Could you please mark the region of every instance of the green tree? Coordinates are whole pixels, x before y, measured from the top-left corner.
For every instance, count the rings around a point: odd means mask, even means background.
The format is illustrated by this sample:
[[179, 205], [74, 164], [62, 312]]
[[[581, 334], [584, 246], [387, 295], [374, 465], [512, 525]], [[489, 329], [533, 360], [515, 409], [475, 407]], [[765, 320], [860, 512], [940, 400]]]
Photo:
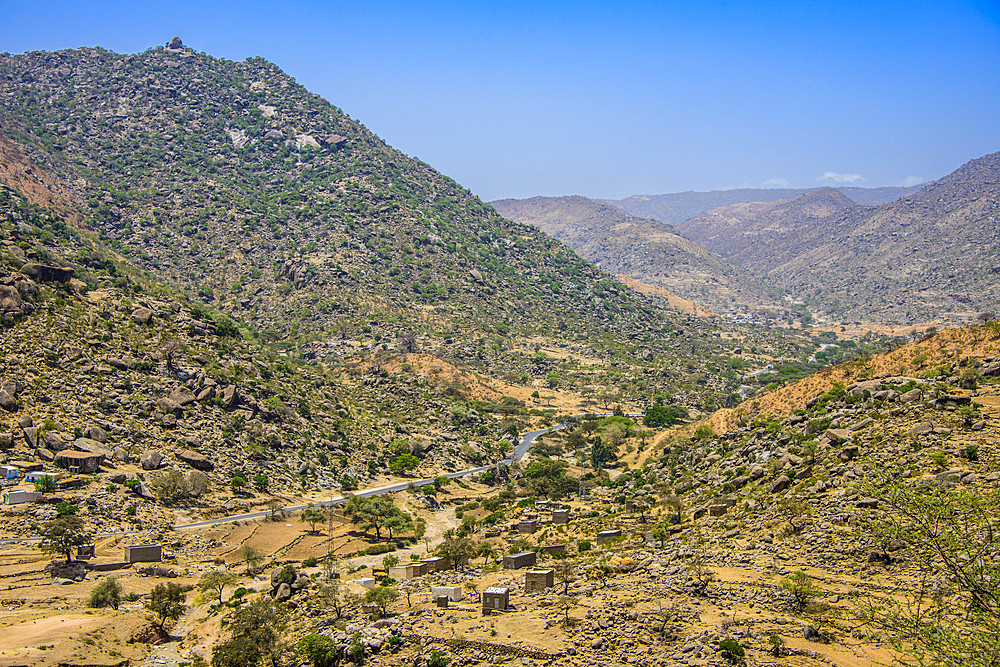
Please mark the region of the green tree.
[[91, 608], [96, 608], [111, 607], [116, 610], [119, 608], [121, 600], [121, 586], [117, 578], [113, 577], [109, 577], [101, 580], [94, 588], [88, 597], [87, 606]]
[[811, 578], [804, 570], [800, 570], [786, 577], [782, 578], [779, 582], [779, 586], [784, 590], [792, 595], [793, 599], [793, 606], [796, 611], [804, 611], [811, 601], [822, 592], [816, 587]]
[[327, 517], [323, 510], [310, 504], [309, 506], [303, 509], [300, 515], [300, 522], [305, 522], [309, 524], [311, 533], [316, 533], [316, 524], [321, 524], [326, 521]]
[[391, 540], [394, 532], [397, 534], [413, 530], [414, 526], [409, 514], [397, 508], [398, 511], [393, 513], [385, 519], [384, 526], [389, 534], [389, 540]]
[[402, 512], [395, 506], [390, 498], [383, 496], [352, 496], [344, 506], [344, 514], [366, 531], [370, 529], [375, 531], [376, 540], [381, 540], [381, 531], [387, 519]]
[[399, 473], [416, 469], [419, 464], [419, 460], [415, 455], [408, 453], [404, 453], [392, 459], [389, 465], [390, 470], [395, 473]]
[[387, 606], [399, 598], [399, 593], [393, 586], [380, 585], [367, 591], [363, 600], [369, 604], [374, 604], [378, 606], [382, 616], [387, 616]]
[[470, 539], [462, 537], [447, 536], [445, 540], [438, 546], [436, 553], [447, 561], [456, 570], [476, 555], [476, 548], [474, 543]]
[[262, 656], [259, 648], [251, 640], [244, 638], [232, 638], [213, 647], [212, 652], [212, 667], [247, 667], [259, 664]]
[[605, 443], [601, 436], [595, 436], [594, 441], [591, 447], [591, 463], [596, 470], [602, 470], [606, 464], [617, 460], [618, 453], [618, 449], [610, 444]]
[[643, 424], [648, 427], [653, 428], [660, 428], [672, 426], [678, 422], [689, 417], [688, 411], [681, 406], [675, 405], [659, 405], [647, 409], [643, 416]]
[[246, 564], [246, 573], [250, 574], [260, 566], [265, 559], [264, 554], [256, 548], [248, 544], [244, 544], [241, 548], [239, 553], [241, 560]]
[[449, 477], [442, 475], [433, 478], [433, 484], [436, 490], [440, 490], [444, 487], [450, 484], [452, 480]]
[[39, 493], [46, 494], [56, 492], [57, 484], [54, 478], [48, 475], [45, 475], [33, 483], [34, 491]]
[[52, 554], [65, 554], [67, 563], [72, 562], [72, 548], [89, 543], [90, 535], [86, 531], [83, 519], [73, 514], [67, 514], [47, 522], [44, 526], [39, 547], [43, 553]]
[[197, 584], [198, 589], [204, 594], [211, 591], [217, 594], [220, 606], [224, 604], [223, 597], [224, 588], [236, 582], [236, 576], [227, 570], [208, 570], [200, 578]]
[[305, 657], [312, 663], [314, 667], [333, 667], [337, 662], [337, 649], [336, 642], [331, 638], [325, 635], [315, 633], [304, 636], [296, 645], [297, 652]]
[[267, 659], [271, 665], [275, 665], [283, 649], [282, 636], [287, 624], [287, 617], [281, 607], [268, 597], [262, 597], [238, 610], [234, 615], [229, 625], [233, 641], [249, 641], [257, 648], [261, 657]]
[[908, 667], [940, 666], [945, 667], [994, 667], [1000, 663], [1000, 561], [1000, 490], [995, 487], [953, 488], [943, 485], [914, 487], [894, 470], [883, 467], [872, 479], [858, 487], [862, 494], [877, 501], [879, 510], [860, 513], [858, 533], [869, 537], [876, 546], [891, 544], [899, 547], [898, 556], [919, 572], [917, 578], [904, 598], [884, 596], [866, 598], [859, 605], [860, 616], [868, 623], [886, 633], [897, 653], [896, 663]]
[[182, 586], [172, 582], [165, 584], [159, 584], [150, 592], [150, 597], [145, 604], [146, 608], [153, 612], [156, 626], [158, 630], [163, 631], [166, 620], [178, 620], [183, 614], [185, 609], [184, 605], [186, 594]]

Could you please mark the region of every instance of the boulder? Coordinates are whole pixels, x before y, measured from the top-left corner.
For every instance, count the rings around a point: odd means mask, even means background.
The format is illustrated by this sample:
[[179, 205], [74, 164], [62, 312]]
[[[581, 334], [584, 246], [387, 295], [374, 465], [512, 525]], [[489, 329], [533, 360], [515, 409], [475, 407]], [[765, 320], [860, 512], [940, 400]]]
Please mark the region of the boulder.
[[770, 493], [773, 494], [781, 492], [786, 490], [789, 488], [791, 481], [787, 476], [783, 475], [775, 480], [770, 487]]
[[14, 439], [12, 434], [8, 433], [0, 433], [0, 451], [6, 451], [12, 448], [14, 443]]
[[36, 263], [28, 263], [21, 267], [21, 272], [26, 275], [40, 282], [48, 282], [69, 283], [73, 276], [75, 271], [73, 268], [58, 267]]
[[104, 455], [107, 459], [111, 459], [113, 455], [112, 449], [99, 441], [88, 438], [78, 438], [71, 444], [74, 448], [82, 452], [86, 452]]
[[14, 286], [8, 285], [0, 285], [0, 320], [12, 323], [21, 319], [34, 311], [34, 306], [24, 300], [21, 294]]
[[85, 432], [86, 437], [101, 443], [108, 443], [108, 437], [105, 431], [101, 427], [95, 426], [90, 426]]
[[94, 473], [98, 471], [105, 458], [103, 454], [68, 450], [66, 451], [61, 451], [54, 456], [54, 464], [65, 469], [78, 468], [79, 473], [84, 474]]
[[0, 408], [8, 412], [16, 412], [19, 406], [17, 401], [9, 392], [4, 389], [0, 389]]
[[209, 400], [215, 397], [215, 387], [207, 386], [200, 391], [197, 395], [197, 401]]
[[275, 601], [280, 602], [286, 601], [290, 599], [292, 595], [292, 590], [290, 586], [286, 583], [281, 583], [277, 589], [274, 597]]
[[899, 396], [899, 400], [904, 403], [908, 403], [916, 401], [919, 401], [922, 396], [922, 391], [918, 388], [907, 392]]
[[176, 457], [183, 462], [198, 470], [208, 471], [214, 469], [214, 465], [211, 460], [199, 453], [189, 450], [182, 450], [176, 453]]
[[182, 48], [183, 46], [182, 42], [180, 38], [175, 35], [170, 42], [168, 48], [177, 50]]
[[933, 432], [935, 427], [932, 422], [927, 421], [918, 424], [911, 428], [906, 434], [914, 436], [917, 435], [925, 435]]
[[157, 451], [147, 451], [140, 459], [140, 464], [143, 469], [148, 471], [157, 469], [161, 464], [163, 459], [162, 455]]
[[835, 443], [847, 441], [851, 439], [850, 432], [846, 429], [829, 429], [824, 433], [824, 437], [831, 442]]
[[147, 325], [152, 323], [154, 314], [152, 310], [144, 307], [141, 307], [136, 309], [132, 312], [131, 317], [136, 323]]
[[238, 402], [238, 393], [235, 385], [229, 385], [222, 391], [222, 399], [223, 407], [227, 409], [233, 408]]
[[197, 396], [189, 389], [182, 385], [170, 393], [169, 398], [180, 406], [184, 406], [193, 403], [197, 400]]

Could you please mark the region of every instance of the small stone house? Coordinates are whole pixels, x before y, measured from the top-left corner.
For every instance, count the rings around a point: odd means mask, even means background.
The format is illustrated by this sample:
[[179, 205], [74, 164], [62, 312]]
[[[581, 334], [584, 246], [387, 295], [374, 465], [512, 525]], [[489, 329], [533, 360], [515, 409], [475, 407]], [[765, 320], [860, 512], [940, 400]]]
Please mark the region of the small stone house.
[[462, 586], [432, 586], [431, 591], [431, 596], [435, 599], [441, 596], [446, 596], [451, 602], [461, 602], [463, 599], [463, 590]]
[[557, 524], [567, 524], [569, 521], [569, 510], [552, 510], [551, 517], [552, 515], [552, 523]]
[[442, 557], [430, 557], [420, 562], [427, 566], [425, 573], [440, 571], [448, 568], [448, 562]]
[[543, 592], [554, 585], [554, 569], [541, 569], [528, 571], [525, 576], [525, 593], [538, 591]]
[[523, 521], [517, 524], [518, 532], [523, 534], [530, 533], [536, 533], [538, 524], [537, 520], [529, 520]]
[[614, 530], [608, 530], [599, 532], [596, 536], [596, 540], [598, 544], [602, 544], [608, 541], [622, 536], [622, 532], [619, 528]]
[[509, 587], [494, 587], [492, 586], [485, 589], [482, 596], [483, 604], [483, 612], [486, 613], [490, 611], [499, 611], [507, 609], [509, 605]]
[[140, 545], [125, 546], [125, 561], [130, 563], [145, 562], [160, 562], [162, 559], [162, 547], [158, 544], [144, 544]]
[[0, 475], [2, 475], [3, 479], [10, 480], [15, 479], [19, 476], [20, 472], [18, 468], [14, 466], [4, 465], [0, 467]]
[[388, 572], [388, 576], [398, 581], [402, 581], [411, 579], [419, 575], [415, 573], [417, 569], [414, 564], [406, 564], [392, 567]]
[[559, 544], [555, 545], [545, 545], [540, 548], [542, 552], [550, 556], [554, 556], [560, 552], [567, 551], [567, 548], [565, 544]]
[[527, 551], [516, 554], [505, 556], [503, 560], [503, 569], [520, 569], [526, 567], [534, 566], [537, 561], [537, 554], [532, 551]]

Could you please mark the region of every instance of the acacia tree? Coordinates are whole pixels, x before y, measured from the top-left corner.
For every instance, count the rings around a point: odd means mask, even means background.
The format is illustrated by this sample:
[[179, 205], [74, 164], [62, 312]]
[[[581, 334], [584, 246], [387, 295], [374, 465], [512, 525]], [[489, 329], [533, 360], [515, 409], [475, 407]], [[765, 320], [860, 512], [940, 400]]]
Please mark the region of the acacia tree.
[[72, 562], [72, 549], [78, 546], [86, 544], [91, 537], [85, 530], [83, 519], [72, 514], [66, 514], [46, 523], [42, 534], [42, 538], [39, 547], [43, 553], [56, 554], [65, 554], [67, 563]]
[[300, 522], [305, 522], [310, 524], [310, 533], [316, 533], [316, 525], [326, 521], [326, 515], [320, 508], [310, 505], [302, 510], [300, 517]]
[[151, 591], [149, 600], [145, 603], [146, 608], [153, 612], [155, 625], [159, 631], [163, 631], [165, 623], [168, 619], [177, 620], [183, 615], [186, 596], [185, 590], [178, 584], [170, 582], [165, 585], [160, 583]]
[[390, 529], [399, 531], [402, 524], [402, 530], [407, 530], [406, 525], [409, 521], [399, 522], [399, 516], [408, 520], [409, 516], [393, 504], [392, 500], [383, 496], [352, 496], [344, 506], [344, 515], [351, 518], [352, 522], [359, 525], [365, 531], [371, 529], [375, 531], [376, 540], [381, 540], [381, 530], [387, 526], [387, 522], [393, 523]]
[[939, 665], [945, 667], [994, 667], [1000, 663], [1000, 538], [1000, 488], [970, 490], [943, 486], [915, 487], [891, 470], [881, 469], [871, 481], [859, 486], [859, 491], [878, 502], [878, 510], [864, 512], [859, 518], [859, 531], [873, 540], [873, 544], [895, 544], [900, 556], [919, 570], [919, 576], [906, 598], [881, 597], [864, 599], [858, 606], [862, 619], [886, 632], [897, 654], [897, 664], [908, 666]]
[[227, 570], [209, 570], [202, 575], [197, 584], [198, 589], [204, 594], [211, 592], [217, 594], [220, 606], [224, 604], [223, 597], [224, 588], [232, 584], [236, 581], [236, 576]]

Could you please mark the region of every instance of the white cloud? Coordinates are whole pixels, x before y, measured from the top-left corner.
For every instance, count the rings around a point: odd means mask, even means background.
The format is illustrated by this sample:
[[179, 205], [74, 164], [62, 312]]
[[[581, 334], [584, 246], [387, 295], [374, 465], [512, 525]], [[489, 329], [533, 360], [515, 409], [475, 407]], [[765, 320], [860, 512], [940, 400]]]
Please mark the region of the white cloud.
[[765, 181], [761, 183], [759, 187], [764, 188], [791, 188], [791, 183], [787, 179], [779, 178], [773, 178]]
[[902, 183], [902, 187], [910, 187], [921, 184], [925, 182], [925, 178], [918, 176], [907, 176]]
[[829, 171], [826, 171], [821, 177], [816, 178], [816, 182], [820, 182], [829, 180], [838, 183], [853, 183], [866, 180], [859, 174], [841, 174]]

